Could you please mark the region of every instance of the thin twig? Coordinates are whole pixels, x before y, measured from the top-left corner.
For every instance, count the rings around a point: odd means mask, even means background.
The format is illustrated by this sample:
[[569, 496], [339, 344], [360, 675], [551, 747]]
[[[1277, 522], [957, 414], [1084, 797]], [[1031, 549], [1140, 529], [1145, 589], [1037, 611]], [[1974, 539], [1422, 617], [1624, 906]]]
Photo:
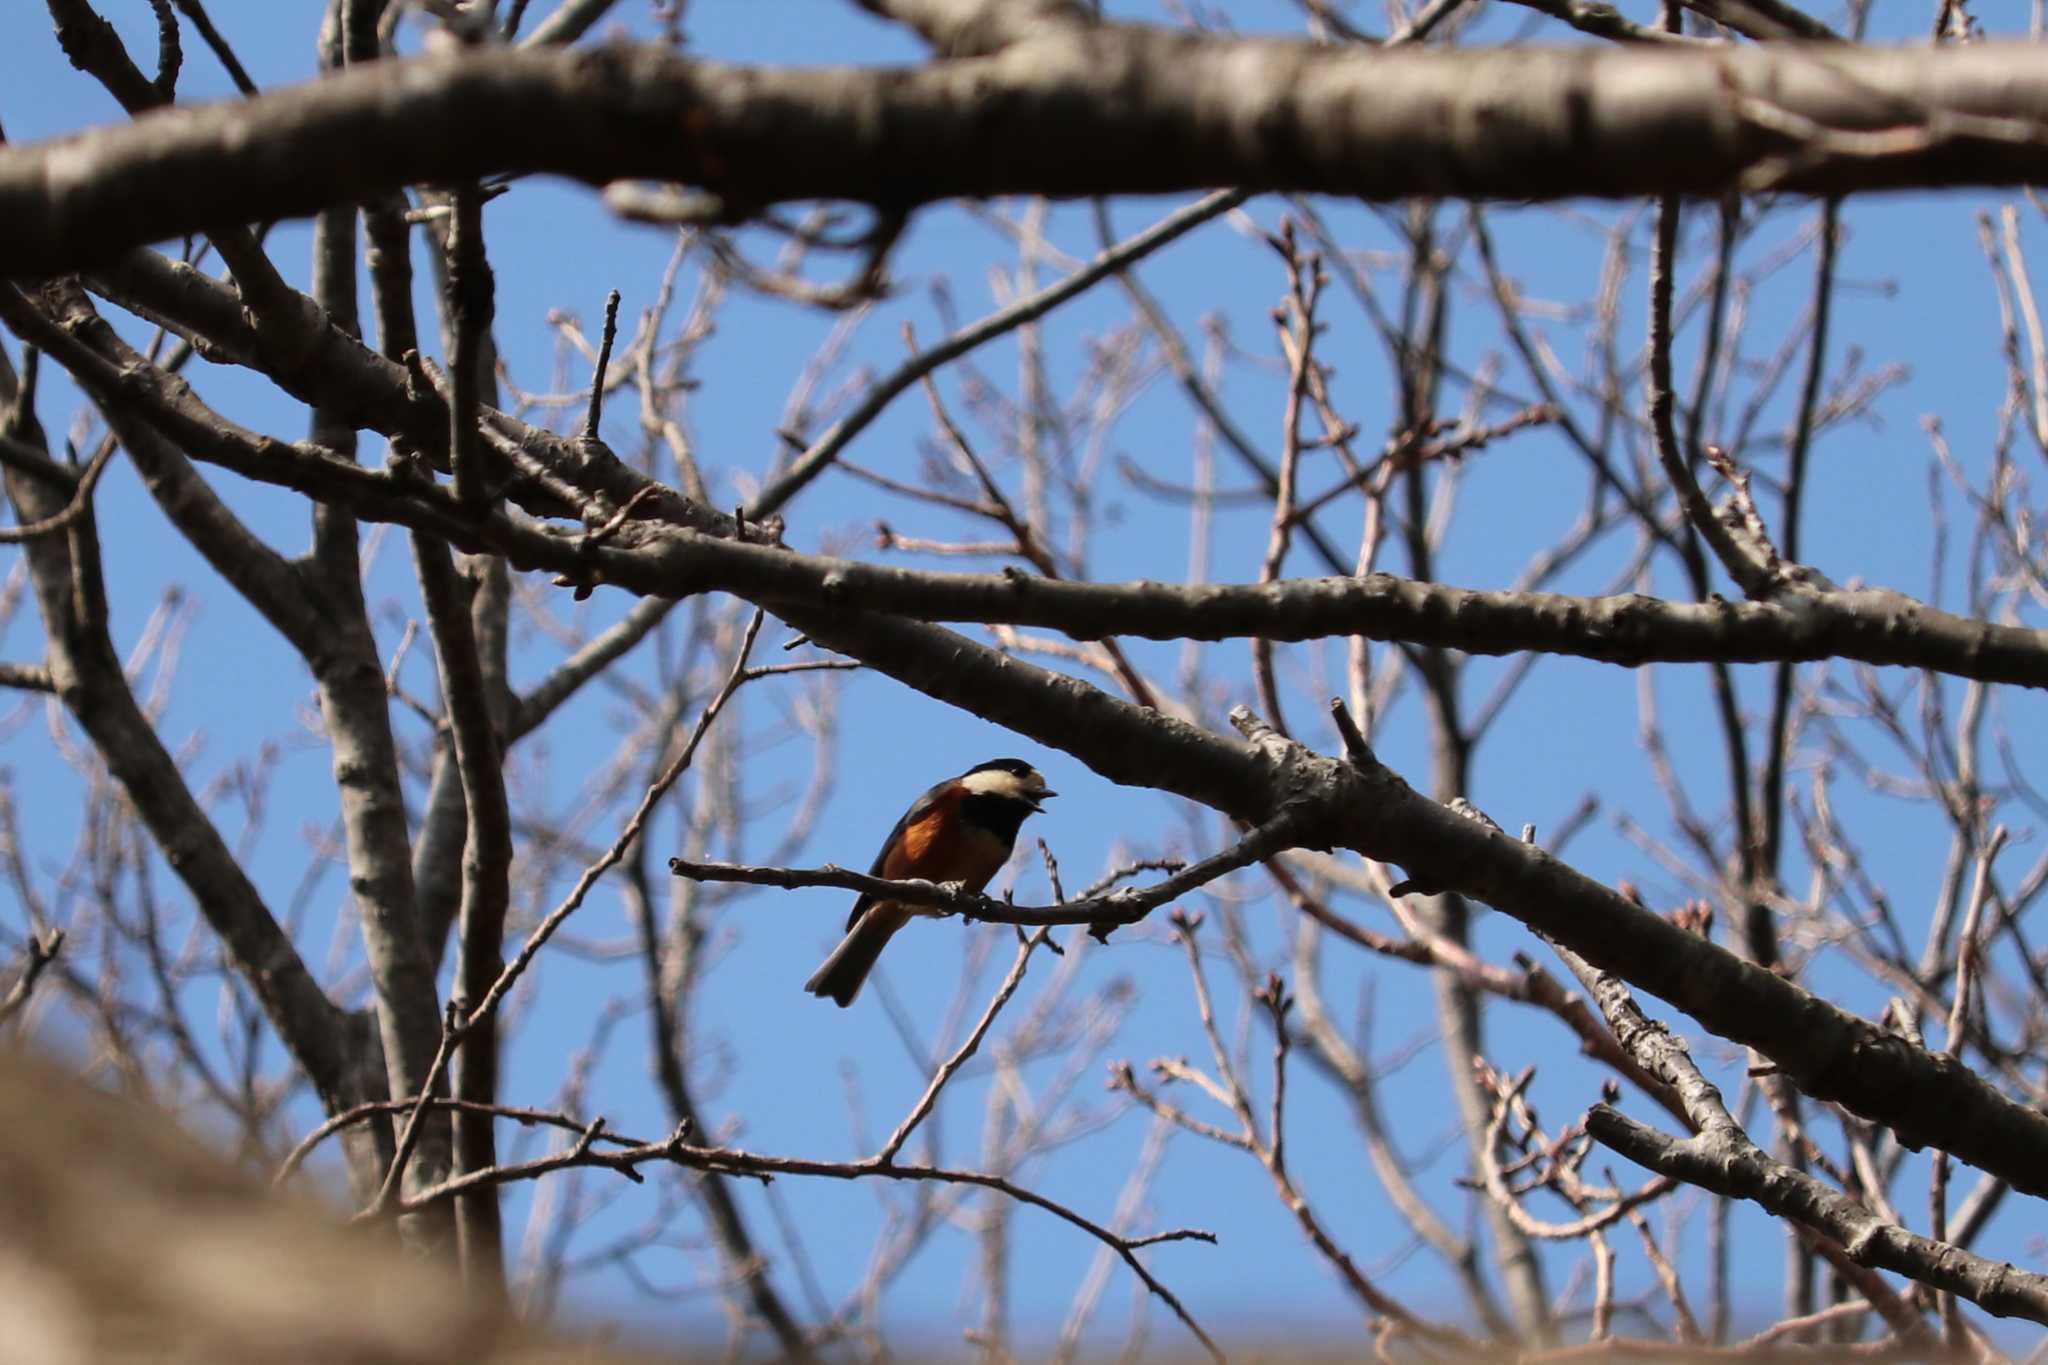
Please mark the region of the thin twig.
[[[1289, 289], [1285, 304], [1275, 312], [1275, 322], [1289, 366], [1289, 382], [1283, 414], [1282, 452], [1269, 537], [1259, 576], [1261, 586], [1279, 580], [1296, 522], [1296, 490], [1302, 446], [1301, 417], [1315, 369], [1316, 308], [1327, 279], [1316, 256], [1298, 253], [1293, 222], [1285, 221], [1274, 244], [1285, 264]], [[1262, 634], [1252, 638], [1252, 661], [1261, 708], [1279, 733], [1288, 734], [1276, 681], [1273, 640]]]
[[890, 1166], [913, 1131], [931, 1111], [943, 1087], [976, 1052], [999, 1012], [1012, 996], [1021, 982], [1033, 951], [1048, 939], [1050, 928], [1042, 928], [1022, 942], [1011, 968], [978, 1022], [965, 1041], [935, 1072], [925, 1090], [873, 1159], [881, 1164]]
[[[422, 1102], [420, 1095], [398, 1100], [372, 1101], [350, 1107], [329, 1117], [300, 1140], [280, 1164], [271, 1181], [273, 1187], [281, 1186], [301, 1167], [322, 1142], [340, 1132], [377, 1117], [409, 1113]], [[556, 1111], [467, 1100], [428, 1094], [424, 1100], [429, 1111], [478, 1114], [511, 1120], [525, 1126], [544, 1125], [581, 1133], [588, 1123]], [[634, 1146], [634, 1139], [606, 1135], [603, 1140], [621, 1146]]]
[[1467, 0], [1430, 0], [1417, 13], [1387, 38], [1385, 46], [1392, 47], [1423, 40], [1444, 23]]
[[444, 1009], [441, 1038], [400, 1135], [395, 1152], [375, 1199], [355, 1216], [359, 1222], [379, 1218], [392, 1210], [403, 1176], [422, 1131], [422, 1121], [452, 1055], [466, 1030], [461, 1000], [451, 997]]
[[931, 1166], [886, 1163], [875, 1157], [853, 1162], [832, 1162], [756, 1154], [733, 1148], [692, 1146], [681, 1131], [665, 1140], [606, 1151], [594, 1150], [603, 1120], [593, 1120], [573, 1149], [542, 1158], [460, 1176], [406, 1198], [401, 1208], [410, 1213], [473, 1189], [511, 1183], [574, 1167], [603, 1167], [639, 1180], [636, 1166], [662, 1160], [687, 1168], [768, 1180], [783, 1174], [850, 1180], [870, 1177], [978, 1186], [1050, 1213], [1113, 1249], [1152, 1293], [1173, 1312], [1217, 1362], [1226, 1360], [1221, 1350], [1175, 1295], [1134, 1255], [1137, 1248], [1170, 1241], [1216, 1242], [1215, 1234], [1199, 1228], [1182, 1228], [1134, 1239], [1121, 1236], [1059, 1202], [991, 1173]]
[[260, 91], [237, 56], [210, 18], [200, 0], [173, 0], [177, 7], [191, 23], [218, 60], [239, 92], [245, 96], [254, 96]]
[[1651, 301], [1649, 335], [1648, 397], [1655, 446], [1660, 465], [1691, 526], [1746, 595], [1756, 598], [1768, 597], [1779, 581], [1757, 559], [1752, 549], [1739, 542], [1716, 515], [1679, 446], [1674, 417], [1675, 397], [1672, 375], [1672, 314], [1680, 202], [1674, 195], [1659, 200], [1650, 277]]
[[857, 434], [871, 424], [893, 399], [925, 375], [994, 338], [1045, 315], [1055, 307], [1202, 224], [1242, 205], [1250, 197], [1245, 191], [1216, 192], [1172, 214], [1099, 255], [1082, 270], [959, 331], [875, 384], [859, 407], [828, 429], [748, 508], [748, 519], [764, 518], [777, 511], [828, 467]]
[[[1986, 905], [1992, 894], [1992, 865], [2010, 836], [2003, 825], [1994, 828], [1979, 852], [1971, 898], [1957, 939], [1952, 1006], [1947, 1025], [1946, 1041], [1948, 1055], [1960, 1062], [1969, 1028], [1971, 994], [1980, 966], [1979, 928]], [[1949, 1240], [1947, 1209], [1951, 1159], [1946, 1151], [1937, 1149], [1932, 1158], [1929, 1183], [1930, 1235], [1938, 1244]], [[1966, 1346], [1966, 1335], [1956, 1294], [1944, 1288], [1936, 1296], [1946, 1341], [1951, 1350], [1961, 1351]]]
[[654, 807], [688, 767], [709, 728], [739, 686], [748, 679], [746, 663], [766, 615], [757, 608], [749, 622], [725, 683], [705, 708], [680, 754], [650, 787], [616, 840], [596, 861], [587, 866], [567, 896], [541, 921], [469, 1016], [472, 1022], [494, 1011], [543, 946], [578, 907], [601, 876], [620, 861], [637, 838]]
[[0, 527], [0, 544], [20, 543], [65, 529], [90, 511], [94, 489], [115, 453], [122, 447], [118, 440], [109, 439], [103, 442], [76, 481], [70, 500], [60, 511], [29, 524], [15, 527]]
[[621, 293], [615, 289], [608, 294], [599, 350], [596, 362], [583, 434], [585, 441], [598, 441], [606, 376], [617, 331], [617, 316], [621, 301]]

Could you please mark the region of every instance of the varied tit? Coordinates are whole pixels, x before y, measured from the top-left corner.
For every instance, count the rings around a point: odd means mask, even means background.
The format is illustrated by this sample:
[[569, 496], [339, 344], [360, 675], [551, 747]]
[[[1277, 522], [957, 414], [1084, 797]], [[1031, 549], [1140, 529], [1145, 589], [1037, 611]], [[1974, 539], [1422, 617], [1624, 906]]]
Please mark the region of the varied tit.
[[[1021, 823], [1055, 793], [1029, 764], [1017, 759], [997, 759], [981, 764], [924, 792], [896, 824], [870, 869], [870, 875], [891, 880], [923, 880], [939, 884], [960, 883], [970, 891], [981, 891], [1008, 859]], [[848, 933], [804, 987], [845, 1007], [850, 1005], [887, 942], [915, 914], [940, 914], [936, 909], [861, 895], [848, 918]]]

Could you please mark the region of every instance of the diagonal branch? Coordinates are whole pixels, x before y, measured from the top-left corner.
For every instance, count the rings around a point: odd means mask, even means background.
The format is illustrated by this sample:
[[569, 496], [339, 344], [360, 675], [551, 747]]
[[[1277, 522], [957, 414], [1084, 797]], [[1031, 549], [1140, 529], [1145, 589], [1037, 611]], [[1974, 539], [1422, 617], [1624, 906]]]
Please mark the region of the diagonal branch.
[[835, 423], [799, 455], [788, 469], [755, 499], [748, 512], [750, 519], [774, 515], [799, 491], [827, 469], [858, 433], [870, 426], [892, 400], [938, 368], [993, 339], [1043, 317], [1054, 308], [1205, 223], [1243, 204], [1245, 195], [1221, 191], [1174, 212], [1122, 242], [1108, 246], [1086, 266], [1071, 275], [1002, 308], [913, 357], [874, 385], [855, 409]]
[[[24, 549], [45, 622], [50, 686], [105, 758], [109, 770], [187, 888], [281, 1039], [330, 1110], [353, 1103], [344, 1013], [326, 996], [199, 802], [131, 691], [107, 630], [95, 519], [88, 510], [62, 533], [30, 541]], [[6, 492], [23, 522], [55, 516], [63, 507], [62, 491], [10, 467], [5, 470]], [[21, 396], [12, 367], [0, 355], [0, 430], [23, 440], [34, 418], [17, 407]]]
[[0, 318], [18, 335], [49, 352], [62, 363], [87, 351], [105, 358], [107, 366], [72, 371], [129, 453], [149, 492], [172, 523], [210, 563], [316, 670], [330, 657], [332, 636], [323, 613], [297, 570], [242, 522], [199, 476], [184, 453], [148, 421], [148, 405], [131, 401], [118, 382], [118, 374], [150, 372], [155, 368], [121, 338], [73, 284], [46, 286], [41, 309], [12, 287], [0, 287]]
[[1050, 930], [1042, 929], [1027, 938], [1021, 936], [1016, 958], [983, 1014], [962, 1044], [934, 1072], [925, 1090], [877, 1153], [876, 1159], [884, 1165], [893, 1164], [898, 1153], [919, 1124], [930, 1114], [940, 1092], [965, 1063], [974, 1056], [998, 1014], [1020, 985], [1030, 958], [1037, 947], [1046, 942]]
[[1547, 854], [1421, 796], [1363, 750], [1344, 765], [1268, 739], [1249, 747], [1115, 700], [1072, 678], [1051, 674], [934, 627], [847, 613], [787, 613], [815, 639], [937, 698], [1076, 756], [1110, 779], [1172, 792], [1255, 821], [1290, 799], [1309, 800], [1308, 818], [1328, 821], [1302, 838], [1340, 844], [1378, 861], [1402, 863], [1421, 884], [1473, 896], [1572, 948], [1594, 963], [1675, 1004], [1715, 1033], [1763, 1052], [1803, 1091], [1892, 1128], [1907, 1147], [1937, 1145], [2030, 1191], [2048, 1191], [2048, 1117], [2016, 1102], [1950, 1057], [1936, 1056], [1659, 917]]
[[1603, 1103], [1586, 1114], [1586, 1128], [1595, 1138], [1648, 1168], [1726, 1196], [1754, 1201], [1773, 1213], [1837, 1240], [1856, 1264], [1888, 1269], [1969, 1299], [1994, 1314], [2048, 1323], [2048, 1278], [1921, 1236], [1872, 1214], [1862, 1203], [1769, 1156], [1750, 1139], [1678, 1039], [1643, 1013], [1618, 978], [1597, 973], [1594, 991], [1622, 1043], [1647, 1068], [1671, 1084], [1683, 1099], [1696, 1135], [1678, 1140], [1629, 1118]]

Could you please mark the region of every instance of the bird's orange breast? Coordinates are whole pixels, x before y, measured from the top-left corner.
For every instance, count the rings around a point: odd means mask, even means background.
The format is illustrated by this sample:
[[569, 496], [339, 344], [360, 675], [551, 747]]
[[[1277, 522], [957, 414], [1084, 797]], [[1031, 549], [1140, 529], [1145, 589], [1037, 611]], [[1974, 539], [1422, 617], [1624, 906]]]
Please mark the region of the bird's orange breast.
[[905, 826], [902, 836], [884, 861], [883, 876], [892, 879], [921, 879], [936, 882], [963, 882], [976, 891], [984, 887], [1009, 857], [1009, 845], [961, 818], [962, 791], [956, 787], [940, 796], [918, 819]]

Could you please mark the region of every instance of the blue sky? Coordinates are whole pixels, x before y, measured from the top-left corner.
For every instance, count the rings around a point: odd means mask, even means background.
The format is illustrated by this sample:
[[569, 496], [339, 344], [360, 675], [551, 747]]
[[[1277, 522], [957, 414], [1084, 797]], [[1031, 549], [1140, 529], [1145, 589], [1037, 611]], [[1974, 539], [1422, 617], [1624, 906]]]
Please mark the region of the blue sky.
[[[1864, 422], [1823, 435], [1804, 554], [1827, 573], [1954, 599], [1959, 574], [1931, 583], [1926, 414], [1938, 412], [1964, 464], [1979, 470], [2006, 381], [1974, 216], [2002, 201], [1957, 195], [1860, 200], [1848, 206], [1833, 350], [1909, 367]], [[718, 961], [695, 1005], [709, 1108], [755, 1151], [856, 1157], [844, 1068], [856, 1063], [866, 1131], [886, 1133], [921, 1088], [922, 1074], [871, 994], [843, 1015], [797, 989], [839, 931], [847, 897], [816, 891], [749, 894], [717, 922]], [[165, 527], [119, 463], [99, 494], [117, 642], [132, 644], [167, 583], [199, 594], [162, 730], [203, 784], [274, 740], [284, 754], [270, 818], [250, 861], [261, 886], [282, 901], [305, 867], [304, 833], [334, 818], [326, 755], [304, 719], [312, 698], [304, 670]], [[864, 865], [895, 815], [928, 782], [1000, 753], [1038, 760], [1061, 798], [1026, 830], [1051, 841], [1072, 888], [1128, 852], [1207, 853], [1223, 835], [1156, 794], [1117, 786], [877, 675], [844, 683], [835, 790], [804, 861]], [[1555, 828], [1591, 790], [1603, 807], [1569, 854], [1591, 876], [1634, 880], [1660, 909], [1691, 893], [1619, 828], [1622, 813], [1665, 840], [1671, 824], [1636, 743], [1636, 674], [1579, 660], [1546, 660], [1481, 749], [1472, 797], [1506, 827]], [[1245, 1154], [1178, 1136], [1144, 1207], [1149, 1225], [1210, 1227], [1221, 1245], [1167, 1244], [1146, 1261], [1219, 1335], [1270, 1335], [1283, 1305], [1290, 1330], [1351, 1332], [1361, 1318]], [[567, 310], [593, 330], [607, 290], [620, 289], [628, 320], [654, 296], [672, 244], [660, 230], [617, 225], [585, 189], [528, 180], [487, 209], [501, 351], [523, 387], [548, 388], [558, 359], [549, 310]], [[701, 354], [686, 421], [727, 506], [774, 454], [784, 397], [837, 319], [772, 300], [738, 298]], [[1461, 1225], [1463, 1167], [1425, 980], [1411, 969], [1331, 951], [1322, 987], [1337, 1017], [1369, 1028], [1369, 1055], [1396, 1060], [1382, 1100], [1441, 1210]], [[1299, 1063], [1289, 1093], [1290, 1146], [1302, 1186], [1358, 1262], [1421, 1311], [1461, 1315], [1431, 1257], [1415, 1255], [1369, 1174], [1348, 1108], [1332, 1088]], [[1536, 432], [1471, 457], [1439, 576], [1463, 587], [1503, 587], [1579, 513], [1584, 476], [1558, 440]], [[1016, 263], [1004, 239], [964, 211], [921, 213], [894, 261], [902, 291], [867, 322], [837, 377], [896, 364], [904, 319], [928, 342], [947, 330], [929, 290], [942, 277], [963, 320], [995, 307], [989, 272]], [[726, 61], [915, 61], [915, 42], [839, 0], [690, 5], [693, 50]], [[1253, 357], [1277, 354], [1267, 316], [1284, 284], [1265, 245], [1218, 223], [1146, 262], [1138, 273], [1192, 338], [1212, 313]], [[507, 1072], [506, 1101], [546, 1105], [608, 1003], [638, 991], [638, 964], [549, 952], [529, 980]], [[1206, 1057], [1179, 954], [1153, 925], [1084, 955], [1077, 990], [1130, 980], [1138, 999], [1104, 1058]], [[63, 62], [39, 5], [0, 10], [0, 120], [18, 143], [121, 117], [109, 98]], [[1606, 227], [1626, 206], [1491, 210], [1505, 269], [1533, 296], [1580, 301], [1598, 284]], [[1107, 1219], [1149, 1125], [1100, 1092], [1100, 1061], [1077, 1084], [1078, 1102], [1108, 1121], [1017, 1174], [1022, 1182]], [[817, 1278], [835, 1305], [861, 1281], [882, 1207], [904, 1190], [790, 1180], [776, 1188], [803, 1226]], [[1835, 802], [1900, 907], [1931, 904], [1947, 837], [1926, 811], [1840, 783]], [[1012, 1318], [1025, 1351], [1048, 1343], [1098, 1248], [1061, 1223], [1015, 1210]], [[902, 1341], [949, 1345], [976, 1316], [973, 1236], [957, 1229], [937, 1235], [886, 1300], [882, 1323]], [[791, 508], [790, 544], [869, 555], [878, 516], [907, 534], [959, 538], [973, 527], [834, 475]], [[601, 693], [581, 699], [514, 768], [515, 798], [557, 810], [639, 717]], [[887, 957], [887, 984], [922, 1038], [939, 1029], [973, 934], [993, 935], [976, 1002], [1008, 963], [1005, 931], [914, 925]], [[1488, 1009], [1489, 1053], [1504, 1071], [1540, 1063], [1532, 1096], [1553, 1132], [1595, 1098], [1599, 1079], [1549, 1018], [1497, 1003]], [[1098, 578], [1180, 577], [1187, 563], [1187, 521], [1110, 475], [1091, 569]], [[208, 8], [266, 87], [310, 76], [317, 6], [216, 0]], [[1697, 673], [1661, 668], [1655, 676], [1676, 762], [1695, 805], [1725, 823], [1725, 772]], [[1327, 341], [1339, 405], [1375, 442], [1388, 423], [1388, 364], [1358, 309], [1333, 288]], [[1117, 425], [1110, 448], [1163, 479], [1186, 480], [1196, 418], [1171, 382], [1156, 382]], [[588, 1108], [622, 1132], [665, 1131], [637, 1014], [627, 1020], [590, 1078]], [[622, 1311], [653, 1332], [722, 1330], [711, 1298], [651, 1305], [614, 1270], [572, 1288], [571, 1313], [600, 1319]], [[306, 416], [252, 377], [199, 364], [190, 375], [204, 396], [251, 427], [298, 437]], [[864, 465], [914, 479], [930, 417], [915, 393], [903, 397], [848, 453]], [[1124, 321], [1122, 296], [1104, 285], [1059, 314], [1046, 330], [1056, 388], [1081, 375], [1085, 338]], [[67, 794], [76, 788], [35, 705], [0, 749], [19, 789]], [[1745, 1308], [1760, 1320], [1775, 1307], [1780, 1234], [1738, 1217], [1735, 1249]], [[1798, 324], [1812, 267], [1803, 254], [1749, 302], [1760, 349]], [[979, 1069], [960, 1078], [941, 1117], [944, 1160], [974, 1163], [990, 1079]], [[1234, 581], [1256, 576], [1269, 511], [1256, 507], [1220, 515], [1212, 573]], [[1450, 352], [1467, 367], [1504, 352], [1491, 312], [1469, 272], [1459, 279]], [[1233, 374], [1223, 393], [1240, 424], [1277, 450], [1280, 412], [1271, 366]], [[1410, 695], [1375, 735], [1380, 755], [1419, 786], [1428, 780], [1427, 726]], [[404, 629], [410, 556], [388, 536], [370, 578], [388, 649]], [[215, 480], [285, 550], [304, 545], [303, 512], [292, 497]], [[1305, 741], [1324, 747], [1314, 650], [1284, 653], [1291, 713]], [[60, 863], [76, 834], [69, 802], [49, 798], [23, 811], [43, 868]], [[602, 885], [569, 928], [584, 943], [622, 942], [629, 928], [620, 900]], [[648, 1193], [591, 1176], [585, 1188], [618, 1201], [586, 1234], [592, 1246], [635, 1225]], [[1395, 241], [1375, 211], [1322, 205], [1349, 246], [1387, 252]], [[1519, 926], [1490, 913], [1479, 918], [1475, 946], [1496, 963], [1538, 946]], [[758, 759], [758, 792], [801, 784], [810, 753], [786, 743]], [[739, 1194], [793, 1301], [801, 1304], [764, 1191]], [[1623, 352], [1642, 344], [1646, 260], [1636, 252], [1621, 296]], [[1245, 907], [1255, 949], [1284, 963], [1283, 909], [1267, 896]], [[1608, 546], [1563, 578], [1561, 591], [1604, 592], [1631, 546]], [[1096, 249], [1088, 212], [1070, 205], [1051, 214], [1051, 240], [1079, 257]], [[211, 57], [189, 42], [181, 95], [190, 101], [229, 93]], [[1243, 643], [1207, 647], [1213, 679], [1251, 700]], [[1097, 1319], [1097, 1342], [1119, 1342], [1133, 1281], [1119, 1268]], [[301, 942], [322, 963], [342, 884], [332, 877]], [[653, 1255], [644, 1269], [673, 1283], [710, 1276], [701, 1251]], [[1279, 3], [1229, 6], [1240, 29], [1289, 29], [1295, 10]], [[1846, 972], [1819, 978], [1849, 1008], [1875, 1013], [1883, 994]], [[538, 678], [560, 651], [531, 631], [519, 637], [515, 678]], [[1806, 208], [1770, 220], [1750, 254], [1758, 260], [1812, 224]], [[302, 280], [307, 233], [287, 223], [268, 238], [274, 259]], [[1229, 1038], [1248, 1007], [1220, 959], [1209, 966]], [[1979, 1248], [2036, 1266], [2018, 1213]], [[993, 383], [1013, 384], [1019, 353], [1009, 337], [973, 358]], [[140, 55], [153, 50], [147, 6], [107, 4]], [[1170, 680], [1179, 646], [1132, 643], [1139, 666]], [[738, 719], [766, 731], [774, 718], [770, 681], [748, 695]], [[76, 400], [53, 382], [41, 403], [45, 426], [63, 432]], [[566, 614], [601, 623], [630, 605], [609, 589]], [[1171, 206], [1144, 200], [1115, 206], [1117, 228], [1130, 232]], [[1743, 1059], [1708, 1041], [1698, 1047], [1733, 1092]], [[33, 619], [9, 627], [0, 658], [34, 657]], [[2021, 734], [2039, 701], [2006, 692], [1997, 703]], [[1651, 1284], [1639, 1251], [1622, 1250], [1623, 1294]], [[1054, 965], [1041, 956], [1011, 1014], [1020, 1019]], [[1356, 508], [1323, 518], [1341, 546], [1356, 546]], [[1251, 1028], [1249, 1070], [1265, 1095], [1267, 1038]], [[631, 404], [614, 404], [606, 428], [617, 444], [631, 440]], [[1517, 11], [1488, 17], [1479, 34], [1501, 39], [1523, 28]], [[1768, 673], [1744, 670], [1745, 706], [1767, 705]], [[434, 693], [423, 649], [403, 675], [418, 696]], [[1154, 1341], [1179, 1349], [1179, 1328], [1152, 1307]], [[1025, 861], [1019, 898], [1046, 898], [1035, 860]], [[1472, 665], [1474, 705], [1505, 661]], [[1384, 908], [1351, 901], [1345, 912], [1388, 930]], [[1787, 420], [1790, 385], [1766, 408], [1765, 431]], [[648, 7], [627, 0], [621, 19], [645, 33]], [[1024, 1067], [1029, 1087], [1051, 1082], [1057, 1062]], [[1577, 333], [1556, 328], [1561, 354], [1576, 366]], [[1271, 227], [1285, 206], [1265, 199], [1251, 215]], [[2021, 828], [2011, 867], [2038, 856]], [[1551, 1289], [1564, 1287], [1574, 1263], [1555, 1259]], [[194, 997], [189, 1012], [206, 1022], [218, 1001]], [[18, 929], [20, 909], [0, 900], [0, 924]], [[1502, 386], [1529, 389], [1509, 356]], [[1680, 1262], [1698, 1276], [1696, 1234]], [[1155, 5], [1110, 9], [1159, 20]], [[1299, 551], [1288, 571], [1319, 572]]]

